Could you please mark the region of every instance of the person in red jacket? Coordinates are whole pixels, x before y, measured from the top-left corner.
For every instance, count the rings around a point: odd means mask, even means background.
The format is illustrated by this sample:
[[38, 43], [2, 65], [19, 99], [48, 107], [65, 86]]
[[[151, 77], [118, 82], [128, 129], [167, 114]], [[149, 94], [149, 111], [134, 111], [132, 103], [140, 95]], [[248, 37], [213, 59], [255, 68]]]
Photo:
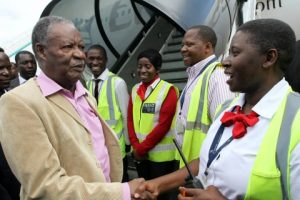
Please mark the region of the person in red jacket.
[[[162, 62], [161, 56], [157, 50], [152, 49], [148, 49], [138, 54], [138, 62], [137, 73], [141, 81], [132, 90], [131, 97], [129, 101], [128, 114], [128, 129], [129, 137], [133, 150], [133, 157], [134, 157], [139, 177], [143, 177], [147, 180], [155, 178], [172, 172], [178, 168], [178, 163], [173, 157], [171, 160], [161, 161], [155, 161], [149, 157], [149, 152], [157, 152], [157, 147], [166, 136], [170, 131], [170, 130], [176, 109], [178, 95], [177, 90], [174, 86], [160, 79], [159, 72]], [[151, 131], [141, 136], [141, 133], [137, 133], [135, 124], [135, 120], [139, 120], [139, 130], [144, 125], [145, 127], [144, 115], [154, 115], [153, 123], [153, 127]], [[149, 99], [155, 99], [154, 95], [158, 92], [163, 93], [163, 89], [159, 89], [161, 84], [165, 84], [170, 86], [164, 99], [157, 97], [157, 102], [149, 102]], [[157, 199], [169, 199], [173, 198], [172, 194], [166, 194], [161, 196]], [[133, 110], [141, 112], [137, 115], [141, 118], [133, 117], [138, 114], [133, 112]], [[134, 109], [140, 102], [140, 107], [136, 110]], [[175, 147], [172, 143], [170, 148], [174, 148], [174, 154], [175, 152]], [[161, 102], [161, 106], [160, 109], [158, 108]], [[139, 102], [135, 106], [135, 102]], [[161, 151], [162, 155], [165, 152]]]

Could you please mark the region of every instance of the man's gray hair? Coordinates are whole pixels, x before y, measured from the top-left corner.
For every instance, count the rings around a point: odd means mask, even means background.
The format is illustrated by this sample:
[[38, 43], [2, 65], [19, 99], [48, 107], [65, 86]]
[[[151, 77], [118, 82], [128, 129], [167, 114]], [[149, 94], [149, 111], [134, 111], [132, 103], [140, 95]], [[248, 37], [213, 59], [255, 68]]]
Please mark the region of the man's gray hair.
[[45, 45], [47, 44], [48, 36], [48, 32], [53, 24], [63, 23], [70, 24], [74, 25], [73, 22], [67, 19], [57, 16], [48, 16], [40, 18], [40, 19], [36, 24], [33, 29], [32, 36], [32, 48], [36, 56], [37, 56], [36, 48], [36, 44], [39, 43]]

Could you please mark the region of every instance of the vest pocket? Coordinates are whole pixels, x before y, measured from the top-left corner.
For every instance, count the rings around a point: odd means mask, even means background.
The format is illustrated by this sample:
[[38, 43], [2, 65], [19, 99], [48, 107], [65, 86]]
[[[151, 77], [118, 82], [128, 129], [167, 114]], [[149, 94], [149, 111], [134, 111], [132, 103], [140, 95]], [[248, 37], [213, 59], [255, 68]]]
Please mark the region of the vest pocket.
[[247, 191], [246, 194], [245, 200], [268, 199], [276, 200], [280, 200], [282, 199], [281, 186], [280, 178], [281, 174], [279, 170], [277, 169], [275, 170], [265, 171], [254, 169], [253, 168], [250, 178]]

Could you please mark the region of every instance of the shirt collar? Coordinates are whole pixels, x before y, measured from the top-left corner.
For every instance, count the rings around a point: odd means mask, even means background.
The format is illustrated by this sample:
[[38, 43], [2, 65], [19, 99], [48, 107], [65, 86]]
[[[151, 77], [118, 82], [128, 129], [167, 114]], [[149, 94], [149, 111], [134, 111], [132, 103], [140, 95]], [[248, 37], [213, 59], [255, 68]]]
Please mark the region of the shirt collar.
[[19, 77], [19, 83], [22, 84], [28, 80], [24, 79], [19, 73], [18, 79]]
[[[283, 78], [283, 79], [273, 86], [262, 98], [252, 109], [254, 111], [261, 116], [266, 118], [271, 119], [280, 105], [285, 96], [284, 94], [290, 89], [290, 87], [287, 81]], [[245, 99], [245, 94], [241, 93], [237, 101], [234, 106], [238, 105], [242, 107], [244, 105]]]
[[[147, 90], [149, 88], [154, 89], [159, 82], [161, 80], [159, 76], [149, 85], [148, 84]], [[139, 86], [143, 84], [141, 81], [139, 84]]]
[[159, 76], [153, 83], [148, 86], [149, 87], [153, 89], [155, 88], [160, 81], [160, 80]]
[[98, 79], [99, 81], [99, 79], [103, 81], [106, 80], [109, 75], [109, 71], [106, 67], [105, 70], [95, 79], [94, 80]]
[[73, 96], [76, 98], [80, 97], [81, 96], [87, 95], [87, 93], [86, 91], [80, 82], [81, 81], [77, 81], [76, 83], [74, 95], [73, 95], [71, 91], [67, 90], [59, 85], [45, 74], [41, 71], [39, 76], [37, 78], [38, 85], [40, 86], [42, 92], [45, 97], [49, 96], [53, 94], [61, 92], [69, 96]]
[[211, 60], [217, 56], [214, 55], [212, 55], [208, 57], [203, 60], [202, 60], [194, 65], [190, 67], [188, 67], [186, 71], [187, 71], [188, 76], [193, 77], [197, 75], [202, 69], [206, 64], [207, 63]]

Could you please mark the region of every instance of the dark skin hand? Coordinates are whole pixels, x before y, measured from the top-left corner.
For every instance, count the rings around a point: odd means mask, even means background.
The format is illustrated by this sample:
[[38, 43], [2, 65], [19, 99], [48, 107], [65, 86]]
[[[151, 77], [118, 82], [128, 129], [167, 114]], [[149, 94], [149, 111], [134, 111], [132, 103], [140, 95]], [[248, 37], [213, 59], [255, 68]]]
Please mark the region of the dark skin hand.
[[133, 150], [132, 154], [133, 154], [134, 159], [138, 161], [147, 160], [148, 156], [147, 155], [145, 156], [139, 156], [137, 152], [135, 151], [137, 150]]
[[[153, 195], [153, 197], [157, 197], [160, 194], [169, 190], [178, 188], [180, 186], [184, 185], [185, 181], [185, 178], [189, 175], [188, 172], [185, 167], [182, 168], [169, 174], [153, 179], [145, 181], [144, 183], [140, 185], [136, 191], [139, 194], [145, 192], [143, 191], [147, 191]], [[193, 175], [197, 175], [198, 174], [199, 160], [200, 159], [195, 159], [189, 163]]]
[[147, 187], [145, 183], [142, 183], [135, 191], [135, 192], [132, 198], [134, 200], [156, 200], [158, 195], [158, 193], [151, 192], [147, 191], [147, 190], [146, 186]]
[[219, 191], [216, 187], [211, 185], [212, 186], [208, 186], [205, 190], [203, 189], [188, 188], [180, 187], [179, 189], [180, 193], [178, 196], [178, 200], [226, 200], [226, 199]]

